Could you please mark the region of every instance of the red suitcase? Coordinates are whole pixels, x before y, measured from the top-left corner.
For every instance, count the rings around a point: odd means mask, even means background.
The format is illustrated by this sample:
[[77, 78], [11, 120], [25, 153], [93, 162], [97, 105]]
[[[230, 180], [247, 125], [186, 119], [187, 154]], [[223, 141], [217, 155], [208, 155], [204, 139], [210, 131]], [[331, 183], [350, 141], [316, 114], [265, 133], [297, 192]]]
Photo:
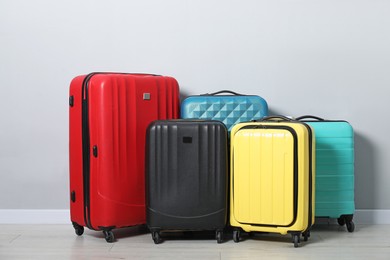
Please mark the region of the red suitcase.
[[76, 77], [71, 81], [69, 102], [70, 108], [69, 116], [70, 180], [70, 205], [71, 219], [77, 235], [83, 235], [84, 226], [94, 230], [102, 230], [107, 242], [114, 242], [114, 237], [112, 229], [117, 228], [145, 224], [145, 147], [145, 141], [146, 129], [150, 122], [159, 119], [174, 119], [179, 117], [179, 89], [178, 84], [175, 78], [146, 74], [104, 73], [93, 73]]

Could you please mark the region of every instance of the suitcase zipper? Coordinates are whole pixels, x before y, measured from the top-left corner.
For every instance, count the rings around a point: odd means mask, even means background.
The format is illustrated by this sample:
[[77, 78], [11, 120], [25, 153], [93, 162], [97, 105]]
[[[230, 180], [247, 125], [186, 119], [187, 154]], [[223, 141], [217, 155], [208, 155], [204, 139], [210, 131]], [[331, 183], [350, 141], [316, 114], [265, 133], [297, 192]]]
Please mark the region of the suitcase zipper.
[[88, 85], [90, 80], [95, 73], [91, 73], [86, 76], [83, 82], [82, 87], [82, 130], [83, 162], [83, 179], [84, 201], [84, 219], [85, 223], [88, 228], [93, 229], [91, 222], [90, 215], [90, 142], [89, 129], [88, 92]]
[[309, 138], [309, 212], [308, 227], [307, 229], [308, 231], [313, 224], [312, 221], [313, 204], [312, 199], [313, 187], [313, 171], [312, 173], [313, 161], [312, 154], [313, 144], [312, 140], [313, 136], [312, 131], [309, 125], [306, 124], [301, 122], [308, 130]]

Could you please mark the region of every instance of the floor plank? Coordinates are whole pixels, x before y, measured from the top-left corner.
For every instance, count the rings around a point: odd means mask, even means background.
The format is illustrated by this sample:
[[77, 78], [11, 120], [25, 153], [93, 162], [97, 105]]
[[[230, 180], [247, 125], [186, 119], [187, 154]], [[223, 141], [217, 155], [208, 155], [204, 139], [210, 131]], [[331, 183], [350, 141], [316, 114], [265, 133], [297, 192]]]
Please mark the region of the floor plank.
[[289, 235], [284, 236], [277, 234], [257, 234], [250, 236], [244, 236], [242, 241], [234, 243], [231, 238], [231, 234], [226, 234], [226, 241], [221, 244], [217, 244], [213, 233], [167, 233], [164, 242], [158, 245], [154, 244], [150, 234], [143, 229], [138, 227], [115, 230], [116, 243], [106, 243], [102, 232], [86, 230], [83, 236], [76, 236], [72, 225], [0, 225], [0, 259], [129, 259], [199, 259], [206, 260], [211, 259], [215, 260], [226, 259], [292, 259], [296, 258], [307, 259], [390, 259], [390, 225], [357, 225], [354, 233], [348, 233], [344, 227], [326, 223], [317, 225], [313, 228], [309, 241], [301, 243], [299, 248], [294, 248]]

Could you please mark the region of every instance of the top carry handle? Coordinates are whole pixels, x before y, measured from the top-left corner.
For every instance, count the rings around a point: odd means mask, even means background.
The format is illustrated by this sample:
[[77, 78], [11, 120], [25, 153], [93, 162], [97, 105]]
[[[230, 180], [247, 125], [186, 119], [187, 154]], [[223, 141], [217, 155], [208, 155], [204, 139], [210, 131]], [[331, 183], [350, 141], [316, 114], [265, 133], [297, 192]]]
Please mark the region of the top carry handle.
[[282, 122], [283, 121], [290, 121], [288, 122], [294, 121], [294, 120], [285, 116], [281, 115], [277, 115], [273, 116], [268, 116], [261, 118], [263, 119], [258, 120], [254, 120], [255, 122], [270, 121]]
[[306, 115], [298, 117], [297, 116], [296, 120], [309, 119], [315, 119], [319, 121], [325, 121], [325, 119], [315, 116], [311, 115]]
[[224, 93], [226, 93], [239, 96], [245, 96], [242, 94], [240, 94], [236, 92], [228, 90], [222, 90], [217, 92], [211, 93], [200, 94], [202, 95], [200, 96], [212, 96]]

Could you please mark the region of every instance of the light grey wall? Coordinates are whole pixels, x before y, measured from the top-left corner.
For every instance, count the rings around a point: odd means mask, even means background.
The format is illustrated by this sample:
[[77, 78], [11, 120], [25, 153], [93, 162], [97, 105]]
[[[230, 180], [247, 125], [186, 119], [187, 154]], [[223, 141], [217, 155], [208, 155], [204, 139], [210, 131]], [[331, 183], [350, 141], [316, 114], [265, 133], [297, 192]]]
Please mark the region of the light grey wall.
[[248, 94], [259, 94], [267, 100], [272, 113], [292, 115], [313, 114], [331, 119], [348, 119], [356, 131], [356, 203], [358, 209], [390, 209], [390, 175], [390, 148], [388, 112], [390, 107], [388, 102], [390, 81], [390, 2], [377, 0], [266, 0], [197, 0], [132, 1], [74, 0], [60, 1], [40, 0], [0, 0], [0, 87], [1, 91], [0, 114], [0, 209], [68, 209], [68, 89], [71, 79], [77, 75], [95, 71], [150, 72], [174, 76], [179, 81], [183, 94], [196, 94], [224, 89], [229, 89]]

